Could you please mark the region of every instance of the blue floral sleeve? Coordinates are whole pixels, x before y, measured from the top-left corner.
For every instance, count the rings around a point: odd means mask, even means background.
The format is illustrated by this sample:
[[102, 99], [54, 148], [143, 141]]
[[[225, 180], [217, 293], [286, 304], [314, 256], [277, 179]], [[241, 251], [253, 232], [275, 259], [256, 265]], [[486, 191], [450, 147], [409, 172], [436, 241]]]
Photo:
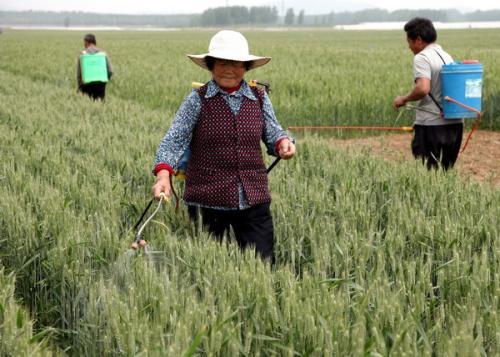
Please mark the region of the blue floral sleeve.
[[201, 100], [196, 90], [193, 90], [184, 100], [176, 114], [171, 126], [162, 140], [157, 151], [154, 162], [154, 166], [161, 163], [167, 164], [173, 168], [177, 168], [182, 157], [185, 152], [189, 147], [191, 141], [193, 130], [197, 122], [201, 108]]
[[275, 151], [275, 145], [278, 140], [285, 137], [289, 137], [287, 133], [283, 129], [279, 123], [275, 115], [273, 107], [268, 95], [265, 92], [262, 108], [263, 113], [264, 117], [264, 127], [263, 140], [267, 148], [268, 154], [277, 156], [277, 154]]

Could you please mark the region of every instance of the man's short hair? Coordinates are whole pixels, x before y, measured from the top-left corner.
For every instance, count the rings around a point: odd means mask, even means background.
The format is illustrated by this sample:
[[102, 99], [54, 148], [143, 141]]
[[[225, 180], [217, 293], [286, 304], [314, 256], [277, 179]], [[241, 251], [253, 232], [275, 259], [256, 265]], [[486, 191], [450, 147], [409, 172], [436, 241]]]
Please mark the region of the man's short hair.
[[432, 43], [436, 41], [437, 37], [437, 33], [433, 25], [432, 21], [426, 18], [417, 17], [413, 18], [405, 24], [404, 29], [406, 33], [408, 38], [415, 41], [419, 36], [425, 43]]
[[87, 34], [86, 36], [85, 34], [84, 40], [85, 42], [90, 43], [96, 45], [96, 39], [94, 35], [92, 34]]

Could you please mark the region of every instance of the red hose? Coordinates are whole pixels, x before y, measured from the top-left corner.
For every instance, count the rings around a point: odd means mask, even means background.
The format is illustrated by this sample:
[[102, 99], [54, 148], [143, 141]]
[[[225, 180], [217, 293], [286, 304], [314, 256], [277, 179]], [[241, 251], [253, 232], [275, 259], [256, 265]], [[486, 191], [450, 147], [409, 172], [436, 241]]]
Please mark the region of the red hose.
[[471, 130], [467, 137], [465, 142], [461, 150], [460, 149], [460, 153], [464, 152], [470, 140], [472, 135], [477, 128], [480, 124], [481, 120], [481, 112], [474, 108], [466, 105], [448, 96], [447, 96], [443, 99], [450, 102], [451, 102], [463, 108], [476, 113], [478, 115], [477, 116], [472, 125]]
[[[412, 132], [414, 128], [410, 127], [392, 127], [370, 126], [346, 126], [338, 125], [336, 126], [289, 126], [288, 129], [291, 130], [370, 130], [393, 131], [397, 131]], [[470, 132], [467, 137], [465, 142], [460, 152], [460, 153], [464, 152], [472, 136], [472, 135], [479, 125], [481, 121], [481, 112], [474, 108], [466, 105], [448, 96], [443, 99], [450, 102], [451, 102], [463, 108], [476, 113], [477, 117], [474, 121]]]
[[392, 127], [370, 126], [344, 126], [338, 125], [340, 126], [289, 126], [288, 129], [291, 130], [330, 130], [328, 129], [337, 130], [374, 130], [393, 131], [397, 131], [412, 132], [414, 128], [410, 127]]

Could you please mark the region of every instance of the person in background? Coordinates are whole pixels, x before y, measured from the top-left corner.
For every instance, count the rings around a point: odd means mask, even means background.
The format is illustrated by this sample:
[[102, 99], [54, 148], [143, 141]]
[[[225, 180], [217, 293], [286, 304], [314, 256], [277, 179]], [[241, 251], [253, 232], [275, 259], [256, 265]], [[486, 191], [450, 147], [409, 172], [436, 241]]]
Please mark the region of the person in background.
[[211, 72], [212, 80], [189, 94], [180, 107], [171, 126], [161, 142], [156, 154], [153, 171], [157, 179], [152, 189], [154, 195], [157, 199], [162, 194], [171, 195], [170, 179], [187, 148], [191, 149], [187, 167], [184, 200], [188, 206], [189, 217], [194, 221], [200, 215], [203, 224], [214, 237], [220, 240], [231, 226], [239, 247], [253, 246], [262, 258], [274, 262], [274, 230], [270, 207], [271, 197], [268, 186], [268, 180], [260, 146], [261, 140], [265, 143], [268, 153], [286, 160], [295, 155], [295, 145], [277, 121], [270, 99], [264, 90], [249, 86], [243, 77], [247, 71], [267, 64], [271, 58], [250, 55], [246, 38], [239, 32], [224, 30], [212, 36], [208, 53], [201, 55], [187, 55], [195, 64]]
[[407, 22], [404, 27], [409, 48], [415, 54], [413, 62], [414, 86], [409, 94], [396, 97], [393, 101], [393, 107], [397, 109], [412, 101], [419, 101], [417, 108], [414, 126], [414, 136], [411, 146], [414, 157], [422, 159], [429, 169], [436, 168], [440, 165], [445, 170], [452, 168], [456, 161], [460, 149], [463, 133], [463, 119], [446, 119], [442, 118], [441, 99], [442, 101], [440, 74], [442, 66], [453, 62], [453, 58], [436, 43], [437, 34], [432, 22], [428, 19], [416, 17]]
[[82, 93], [87, 95], [95, 100], [104, 100], [105, 96], [106, 85], [113, 75], [113, 71], [111, 61], [105, 52], [96, 47], [96, 37], [92, 34], [87, 34], [84, 38], [84, 50], [80, 52], [77, 61], [77, 76], [78, 90]]

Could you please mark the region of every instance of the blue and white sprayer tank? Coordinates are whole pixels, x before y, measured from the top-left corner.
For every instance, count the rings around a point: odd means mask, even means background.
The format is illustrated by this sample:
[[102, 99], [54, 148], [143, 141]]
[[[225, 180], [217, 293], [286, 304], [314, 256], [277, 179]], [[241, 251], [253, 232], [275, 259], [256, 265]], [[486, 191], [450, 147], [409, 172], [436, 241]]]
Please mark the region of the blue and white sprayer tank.
[[[443, 65], [441, 72], [441, 78], [443, 99], [442, 102], [444, 118], [448, 119], [469, 118], [476, 118], [478, 112], [481, 112], [482, 86], [483, 68], [482, 64], [475, 60], [469, 60], [467, 61], [459, 62]], [[478, 111], [476, 112], [469, 110], [455, 103], [454, 101], [459, 102]], [[455, 101], [447, 100], [448, 97]]]

